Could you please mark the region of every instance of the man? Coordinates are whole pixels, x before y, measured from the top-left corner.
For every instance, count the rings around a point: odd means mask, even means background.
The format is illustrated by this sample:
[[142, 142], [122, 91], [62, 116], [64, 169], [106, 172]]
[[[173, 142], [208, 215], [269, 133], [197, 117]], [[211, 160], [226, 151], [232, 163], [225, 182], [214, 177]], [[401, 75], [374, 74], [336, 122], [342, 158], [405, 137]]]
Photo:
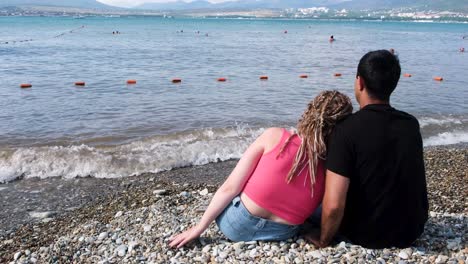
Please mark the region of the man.
[[408, 247], [421, 235], [428, 217], [428, 205], [422, 142], [418, 121], [413, 116], [390, 107], [390, 96], [396, 87], [400, 77], [401, 70], [398, 58], [386, 50], [378, 50], [366, 54], [359, 62], [355, 84], [355, 96], [360, 106], [360, 110], [338, 124], [330, 138], [327, 157], [326, 188], [322, 207], [321, 228], [320, 234], [309, 234], [308, 239], [321, 248], [327, 246], [338, 232], [353, 243], [370, 248], [399, 247]]

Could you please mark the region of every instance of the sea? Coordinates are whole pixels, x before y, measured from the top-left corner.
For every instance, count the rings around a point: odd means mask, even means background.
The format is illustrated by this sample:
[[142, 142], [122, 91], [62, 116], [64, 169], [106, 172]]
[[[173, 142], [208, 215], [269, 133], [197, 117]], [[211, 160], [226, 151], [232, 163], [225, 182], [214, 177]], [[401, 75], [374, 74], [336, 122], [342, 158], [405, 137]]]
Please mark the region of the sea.
[[[339, 90], [353, 98], [355, 110], [359, 108], [354, 99], [353, 86], [359, 60], [367, 51], [394, 48], [401, 62], [402, 74], [407, 73], [413, 77], [402, 77], [391, 99], [392, 106], [418, 117], [425, 147], [468, 143], [468, 54], [458, 51], [462, 47], [468, 48], [468, 24], [371, 21], [201, 18], [169, 18], [140, 16], [110, 17], [0, 17], [0, 182], [4, 183], [21, 179], [59, 177], [66, 179], [80, 177], [113, 178], [130, 176], [240, 158], [247, 146], [269, 126], [293, 128], [309, 101], [322, 90]], [[20, 89], [22, 83], [32, 84], [32, 88]], [[136, 84], [128, 85], [126, 80], [137, 80]], [[334, 35], [335, 43], [328, 42], [330, 35]], [[268, 80], [260, 81], [259, 76], [269, 76]], [[174, 78], [181, 78], [181, 83], [172, 83]], [[85, 82], [85, 86], [75, 86], [75, 82]], [[435, 76], [443, 77], [443, 81], [434, 81]], [[226, 82], [217, 82], [218, 78], [226, 78]]]

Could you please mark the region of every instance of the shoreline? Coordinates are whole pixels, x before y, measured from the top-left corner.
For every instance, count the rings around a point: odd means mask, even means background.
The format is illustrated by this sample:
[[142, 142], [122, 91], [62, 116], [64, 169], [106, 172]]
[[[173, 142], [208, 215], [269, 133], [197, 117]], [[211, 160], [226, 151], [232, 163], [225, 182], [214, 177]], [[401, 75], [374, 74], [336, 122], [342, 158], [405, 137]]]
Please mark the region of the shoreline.
[[[56, 244], [59, 238], [73, 234], [87, 225], [93, 225], [101, 231], [116, 220], [114, 216], [120, 212], [133, 221], [137, 215], [161, 203], [158, 213], [153, 214], [153, 220], [163, 217], [167, 211], [174, 212], [173, 218], [177, 219], [180, 212], [190, 208], [194, 217], [188, 220], [179, 219], [165, 225], [172, 226], [176, 223], [183, 225], [202, 215], [197, 209], [204, 206], [209, 200], [206, 195], [201, 195], [200, 191], [206, 189], [212, 194], [236, 164], [237, 159], [204, 165], [181, 168], [155, 174], [148, 173], [138, 176], [113, 179], [80, 178], [65, 180], [58, 178], [21, 180], [0, 185], [0, 195], [5, 202], [1, 211], [0, 248], [0, 262], [12, 261], [18, 251], [24, 257], [35, 252], [38, 258], [40, 249]], [[468, 252], [465, 239], [468, 218], [467, 199], [464, 194], [468, 193], [467, 184], [468, 170], [467, 166], [468, 152], [466, 145], [425, 148], [425, 160], [431, 216], [429, 223], [429, 233], [417, 244], [433, 252], [443, 254], [454, 253], [453, 249], [447, 249], [447, 243], [442, 241], [438, 232], [448, 233], [447, 240], [457, 244], [457, 254], [461, 254], [466, 259]], [[203, 239], [223, 239], [222, 235], [216, 233], [217, 228], [212, 227], [208, 233], [203, 235]], [[87, 258], [73, 258], [73, 253], [67, 261], [93, 262]], [[159, 236], [161, 250], [169, 250], [163, 241], [169, 236]], [[50, 260], [44, 255], [39, 262]], [[158, 190], [165, 190], [164, 195], [158, 195]], [[153, 261], [164, 261], [156, 256]], [[460, 241], [452, 239], [458, 239], [458, 235], [462, 235]], [[180, 251], [173, 250], [175, 256]], [[434, 242], [431, 236], [437, 237]], [[59, 251], [55, 256], [61, 255]], [[128, 227], [133, 232], [132, 226]]]

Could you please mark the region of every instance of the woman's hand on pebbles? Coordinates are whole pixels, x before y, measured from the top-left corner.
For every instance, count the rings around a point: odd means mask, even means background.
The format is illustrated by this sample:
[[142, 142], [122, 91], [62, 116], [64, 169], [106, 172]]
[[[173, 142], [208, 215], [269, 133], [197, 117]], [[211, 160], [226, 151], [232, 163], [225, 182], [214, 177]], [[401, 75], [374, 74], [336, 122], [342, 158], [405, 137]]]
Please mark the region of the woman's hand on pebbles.
[[308, 232], [309, 233], [304, 234], [304, 238], [307, 239], [305, 240], [311, 243], [315, 246], [319, 248], [325, 247], [327, 245], [323, 245], [320, 240], [320, 229], [313, 229]]
[[194, 239], [199, 237], [203, 232], [205, 230], [200, 229], [197, 225], [187, 230], [182, 233], [172, 237], [169, 239], [170, 243], [169, 246], [173, 248], [175, 247], [178, 248], [182, 247]]

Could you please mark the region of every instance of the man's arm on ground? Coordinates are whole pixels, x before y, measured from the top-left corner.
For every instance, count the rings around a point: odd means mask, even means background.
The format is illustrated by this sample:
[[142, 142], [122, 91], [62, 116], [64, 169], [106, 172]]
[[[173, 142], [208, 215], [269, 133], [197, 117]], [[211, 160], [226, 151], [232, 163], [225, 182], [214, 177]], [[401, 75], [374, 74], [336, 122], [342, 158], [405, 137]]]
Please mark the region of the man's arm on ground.
[[343, 176], [328, 170], [326, 171], [326, 182], [324, 198], [322, 206], [321, 231], [319, 247], [324, 247], [328, 246], [339, 229], [343, 216], [346, 203], [346, 198], [350, 180]]

